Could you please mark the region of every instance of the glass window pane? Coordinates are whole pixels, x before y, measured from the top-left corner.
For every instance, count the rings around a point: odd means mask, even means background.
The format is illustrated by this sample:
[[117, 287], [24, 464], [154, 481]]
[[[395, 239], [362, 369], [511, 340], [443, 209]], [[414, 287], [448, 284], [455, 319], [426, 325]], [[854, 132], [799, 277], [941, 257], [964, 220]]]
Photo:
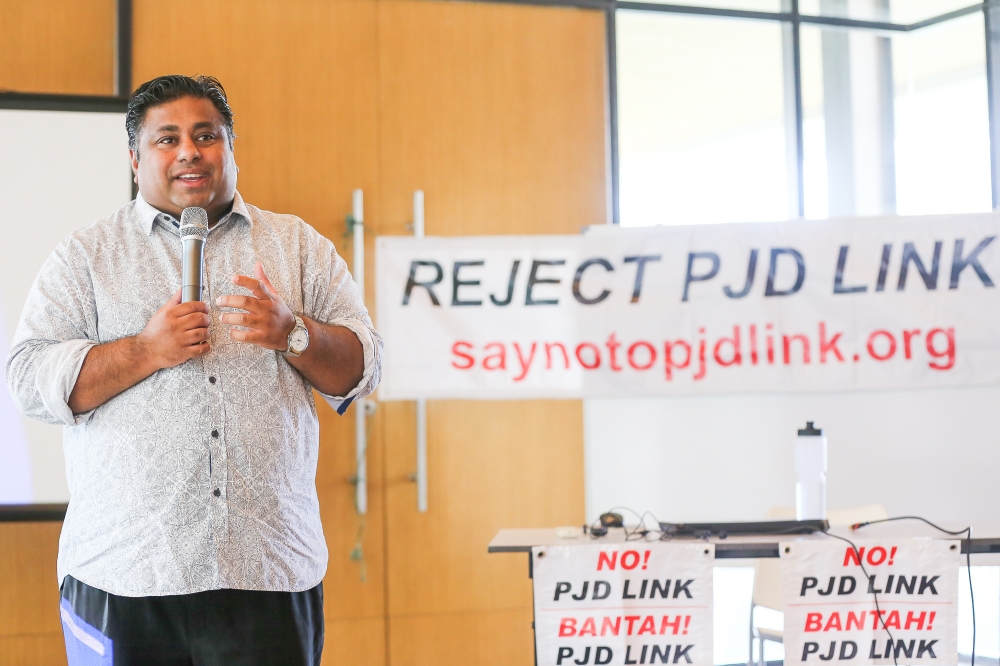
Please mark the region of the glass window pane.
[[985, 31], [983, 15], [979, 13], [946, 23], [922, 29], [893, 39], [895, 91], [897, 206], [899, 214], [921, 214], [989, 211], [992, 206], [990, 172], [988, 98], [985, 56]]
[[621, 223], [626, 226], [711, 222], [779, 220], [788, 218], [789, 205], [783, 76], [782, 25], [777, 22], [677, 15], [622, 10], [617, 13], [617, 44]]
[[988, 211], [991, 207], [989, 146], [984, 27], [981, 13], [889, 37], [867, 31], [849, 31], [802, 26], [802, 51], [806, 216], [812, 218], [900, 213], [904, 215]]
[[977, 4], [972, 0], [800, 0], [799, 9], [802, 14], [879, 21], [886, 21], [903, 24], [918, 22]]

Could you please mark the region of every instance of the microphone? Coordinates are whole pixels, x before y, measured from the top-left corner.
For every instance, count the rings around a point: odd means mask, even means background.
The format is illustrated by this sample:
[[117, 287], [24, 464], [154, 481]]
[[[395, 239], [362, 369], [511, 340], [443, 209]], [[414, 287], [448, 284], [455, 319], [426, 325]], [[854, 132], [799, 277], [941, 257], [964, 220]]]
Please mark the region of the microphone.
[[179, 230], [183, 247], [182, 280], [182, 293], [181, 302], [198, 301], [202, 300], [203, 294], [203, 276], [204, 246], [209, 231], [207, 213], [202, 207], [187, 207], [182, 212]]

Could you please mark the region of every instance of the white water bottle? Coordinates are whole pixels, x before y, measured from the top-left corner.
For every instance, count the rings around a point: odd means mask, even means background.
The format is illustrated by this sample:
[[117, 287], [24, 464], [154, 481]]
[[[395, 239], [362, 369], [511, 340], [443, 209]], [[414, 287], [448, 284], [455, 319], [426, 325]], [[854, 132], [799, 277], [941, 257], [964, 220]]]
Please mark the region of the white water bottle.
[[806, 428], [798, 430], [798, 436], [795, 443], [796, 491], [796, 520], [826, 519], [826, 482], [827, 460], [827, 441], [821, 430], [814, 427], [814, 422], [807, 422]]

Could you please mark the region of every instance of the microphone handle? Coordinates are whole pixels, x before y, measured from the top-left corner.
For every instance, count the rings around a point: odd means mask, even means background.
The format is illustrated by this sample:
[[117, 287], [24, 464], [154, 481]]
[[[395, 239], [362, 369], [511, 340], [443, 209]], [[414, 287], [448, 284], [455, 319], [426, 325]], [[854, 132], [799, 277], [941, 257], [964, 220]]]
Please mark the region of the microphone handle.
[[181, 302], [198, 301], [203, 300], [203, 280], [204, 240], [196, 238], [188, 238], [183, 240], [182, 289]]

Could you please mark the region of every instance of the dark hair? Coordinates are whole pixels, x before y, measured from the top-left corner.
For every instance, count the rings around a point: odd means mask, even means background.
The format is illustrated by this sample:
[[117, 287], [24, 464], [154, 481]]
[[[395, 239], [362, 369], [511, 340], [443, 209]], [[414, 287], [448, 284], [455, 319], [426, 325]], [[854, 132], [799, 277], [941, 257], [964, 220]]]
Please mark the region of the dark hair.
[[229, 105], [225, 91], [221, 83], [215, 77], [198, 75], [194, 77], [179, 75], [167, 75], [155, 78], [140, 85], [129, 97], [126, 118], [126, 127], [130, 149], [138, 151], [138, 136], [149, 109], [185, 97], [192, 97], [210, 100], [221, 115], [226, 127], [230, 149], [235, 138], [234, 129], [234, 115]]

